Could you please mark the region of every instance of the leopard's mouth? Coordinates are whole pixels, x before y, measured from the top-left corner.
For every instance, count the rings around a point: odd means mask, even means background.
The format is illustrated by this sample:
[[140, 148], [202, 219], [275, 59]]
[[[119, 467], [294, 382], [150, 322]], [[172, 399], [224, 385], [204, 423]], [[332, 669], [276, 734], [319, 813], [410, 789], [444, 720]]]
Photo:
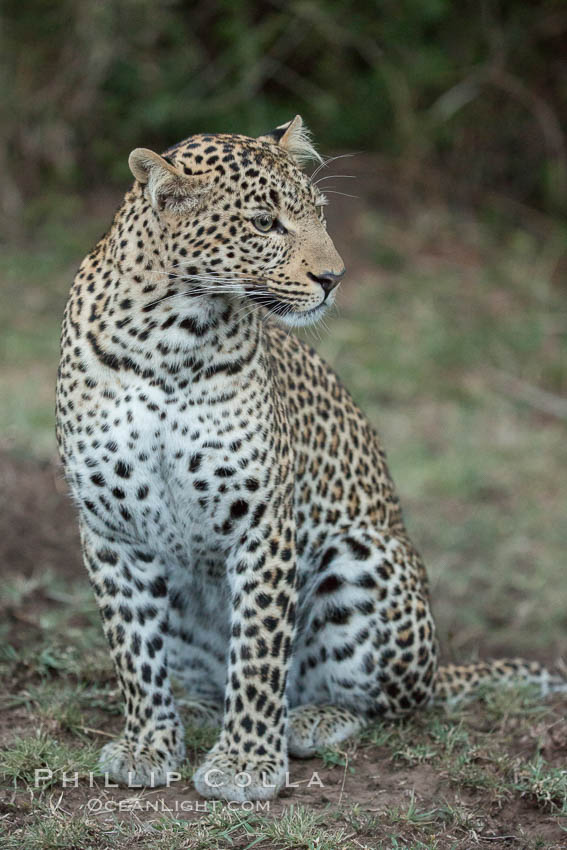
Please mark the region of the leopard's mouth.
[[331, 305], [334, 299], [328, 297], [322, 300], [319, 304], [305, 310], [299, 310], [290, 302], [280, 299], [268, 292], [248, 291], [249, 297], [254, 301], [265, 308], [276, 319], [285, 324], [292, 326], [302, 326], [311, 324], [319, 320]]

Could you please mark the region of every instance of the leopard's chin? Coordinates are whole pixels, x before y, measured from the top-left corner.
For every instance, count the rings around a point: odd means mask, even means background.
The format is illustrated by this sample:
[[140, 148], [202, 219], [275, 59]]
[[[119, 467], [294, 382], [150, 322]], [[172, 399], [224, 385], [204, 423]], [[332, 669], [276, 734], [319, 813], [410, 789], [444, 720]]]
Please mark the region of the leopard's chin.
[[321, 319], [327, 311], [330, 305], [326, 300], [320, 304], [308, 310], [300, 312], [293, 310], [280, 315], [276, 313], [273, 314], [280, 323], [293, 327], [299, 327], [312, 325]]

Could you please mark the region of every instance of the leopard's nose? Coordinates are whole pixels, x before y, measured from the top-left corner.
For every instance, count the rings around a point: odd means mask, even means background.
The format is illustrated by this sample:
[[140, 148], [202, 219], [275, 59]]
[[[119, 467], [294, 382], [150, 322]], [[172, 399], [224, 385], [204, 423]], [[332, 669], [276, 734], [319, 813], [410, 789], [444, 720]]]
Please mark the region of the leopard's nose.
[[315, 275], [311, 273], [308, 273], [308, 277], [322, 286], [326, 298], [332, 290], [336, 288], [344, 275], [346, 270], [344, 267], [340, 272], [336, 273], [329, 271], [325, 271], [320, 275]]

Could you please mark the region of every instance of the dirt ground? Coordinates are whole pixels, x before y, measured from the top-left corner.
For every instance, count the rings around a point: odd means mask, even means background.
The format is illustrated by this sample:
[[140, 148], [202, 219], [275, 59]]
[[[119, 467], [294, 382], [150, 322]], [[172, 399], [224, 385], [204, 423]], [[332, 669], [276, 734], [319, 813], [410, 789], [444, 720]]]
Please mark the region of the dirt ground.
[[3, 573], [29, 578], [38, 568], [55, 570], [59, 575], [74, 579], [83, 578], [79, 539], [74, 508], [67, 492], [61, 469], [52, 462], [43, 462], [14, 457], [0, 452], [0, 561]]

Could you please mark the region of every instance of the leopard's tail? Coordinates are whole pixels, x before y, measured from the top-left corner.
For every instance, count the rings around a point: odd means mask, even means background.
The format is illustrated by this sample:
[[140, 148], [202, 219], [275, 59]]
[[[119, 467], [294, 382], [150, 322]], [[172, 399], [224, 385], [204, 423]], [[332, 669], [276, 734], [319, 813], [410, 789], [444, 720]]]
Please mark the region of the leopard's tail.
[[435, 676], [433, 699], [434, 703], [451, 705], [476, 696], [485, 687], [507, 688], [524, 684], [538, 687], [542, 696], [546, 696], [552, 693], [567, 692], [567, 676], [552, 672], [546, 667], [538, 662], [515, 658], [480, 662], [464, 665], [447, 664], [439, 667]]

